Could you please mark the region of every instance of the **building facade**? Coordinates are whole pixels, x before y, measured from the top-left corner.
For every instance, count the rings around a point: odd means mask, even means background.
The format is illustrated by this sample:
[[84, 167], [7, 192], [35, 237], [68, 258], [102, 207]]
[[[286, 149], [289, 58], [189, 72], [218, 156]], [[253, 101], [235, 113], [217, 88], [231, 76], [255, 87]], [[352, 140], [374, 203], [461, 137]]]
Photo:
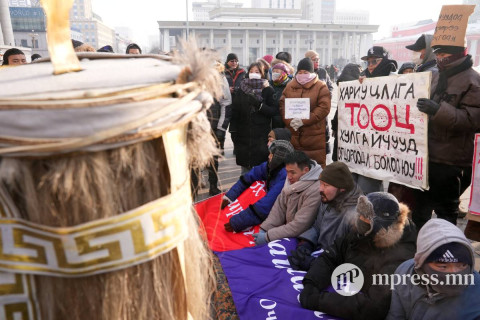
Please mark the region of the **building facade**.
[[[240, 21], [236, 22], [218, 21], [209, 21], [199, 22], [190, 22], [188, 32], [190, 36], [195, 38], [199, 46], [215, 49], [224, 57], [231, 51], [238, 55], [240, 64], [246, 66], [257, 59], [268, 54], [274, 55], [281, 51], [289, 51], [292, 55], [292, 64], [296, 65], [300, 59], [304, 57], [304, 53], [312, 48], [320, 54], [320, 65], [334, 64], [343, 65], [349, 62], [359, 62], [361, 57], [373, 43], [372, 33], [377, 32], [379, 26], [373, 25], [352, 25], [316, 24], [305, 22], [294, 23], [282, 22], [256, 22]], [[186, 39], [187, 35], [186, 21], [158, 21], [160, 32], [160, 49], [165, 52], [180, 49], [178, 45], [180, 38]]]

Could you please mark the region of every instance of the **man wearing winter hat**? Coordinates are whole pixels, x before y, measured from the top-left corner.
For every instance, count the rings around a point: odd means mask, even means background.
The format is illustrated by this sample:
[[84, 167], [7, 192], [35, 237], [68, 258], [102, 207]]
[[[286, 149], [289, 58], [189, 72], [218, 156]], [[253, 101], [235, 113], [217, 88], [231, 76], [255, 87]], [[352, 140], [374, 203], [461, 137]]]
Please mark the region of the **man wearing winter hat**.
[[396, 284], [393, 288], [390, 308], [387, 318], [388, 320], [413, 319], [478, 319], [480, 315], [480, 305], [477, 300], [480, 295], [480, 275], [474, 270], [475, 260], [472, 246], [460, 230], [455, 226], [447, 221], [440, 219], [430, 219], [419, 232], [417, 242], [417, 251], [414, 258], [402, 263], [394, 273], [399, 279], [403, 277], [407, 279], [406, 283]]
[[[428, 115], [428, 120], [429, 190], [419, 193], [412, 217], [419, 229], [430, 219], [433, 209], [438, 217], [456, 224], [459, 211], [460, 196], [470, 186], [474, 151], [474, 137], [476, 132], [480, 132], [480, 75], [473, 67], [473, 58], [467, 53], [466, 42], [466, 23], [461, 33], [452, 34], [458, 43], [444, 42], [442, 27], [437, 29], [439, 34], [435, 33], [432, 47], [436, 56], [439, 73], [432, 76], [431, 99], [423, 98], [418, 99], [417, 108]], [[471, 14], [474, 6], [462, 6], [457, 7], [471, 7]], [[464, 11], [463, 16], [468, 18], [468, 13]]]
[[[298, 63], [297, 72], [293, 80], [289, 82], [283, 92], [279, 102], [279, 106], [283, 121], [286, 127], [290, 129], [292, 133], [292, 144], [296, 150], [300, 150], [304, 152], [322, 166], [322, 169], [326, 164], [326, 123], [327, 117], [330, 111], [331, 97], [325, 82], [319, 80], [314, 71], [314, 66], [311, 58], [304, 58]], [[308, 99], [310, 111], [308, 119], [294, 118], [285, 118], [286, 111], [285, 108], [289, 98], [304, 98]]]
[[356, 214], [356, 207], [359, 196], [362, 195], [361, 189], [356, 185], [348, 168], [343, 162], [333, 162], [325, 167], [321, 173], [319, 178], [320, 182], [318, 191], [321, 199], [317, 212], [317, 216], [313, 226], [298, 237], [299, 241], [296, 250], [293, 250], [288, 258], [292, 267], [297, 270], [308, 270], [315, 258], [310, 254], [317, 250], [326, 248], [333, 244], [334, 240], [348, 233], [352, 227]]
[[431, 47], [431, 43], [434, 35], [423, 34], [416, 40], [415, 44], [407, 45], [406, 48], [412, 51], [411, 61], [416, 65], [415, 72], [421, 72], [430, 71], [433, 73], [437, 73], [436, 62], [435, 55]]
[[[391, 194], [380, 192], [375, 192], [358, 198], [356, 228], [349, 233], [338, 239], [317, 258], [303, 280], [304, 288], [300, 295], [300, 303], [305, 309], [317, 310], [338, 317], [346, 319], [384, 319], [388, 313], [391, 296], [390, 285], [375, 283], [373, 275], [392, 275], [401, 263], [414, 256], [416, 244], [416, 231], [414, 225], [408, 220], [408, 207], [399, 203]], [[332, 275], [337, 267], [345, 263], [354, 264], [356, 274], [363, 274], [363, 285], [358, 293], [352, 292], [348, 293], [342, 289], [350, 287], [340, 285], [332, 282]], [[333, 283], [336, 292], [324, 291]], [[356, 278], [350, 278], [350, 283], [354, 283]]]
[[315, 219], [318, 206], [321, 200], [321, 196], [318, 191], [320, 183], [318, 179], [322, 169], [314, 160], [309, 159], [307, 155], [301, 151], [295, 151], [285, 157], [285, 167], [287, 174], [287, 178], [281, 193], [275, 203], [267, 218], [260, 226], [260, 232], [254, 235], [256, 245], [264, 244], [271, 241], [289, 237], [297, 237], [311, 227], [312, 224]]
[[286, 173], [284, 161], [287, 155], [294, 152], [294, 149], [290, 142], [282, 140], [274, 140], [269, 147], [269, 157], [268, 161], [254, 167], [248, 172], [240, 177], [236, 184], [224, 195], [221, 207], [222, 210], [229, 204], [236, 200], [251, 184], [257, 181], [266, 181], [266, 195], [255, 203], [232, 217], [224, 226], [226, 231], [233, 232], [239, 232], [249, 227], [257, 225], [265, 220], [272, 208], [285, 183]]

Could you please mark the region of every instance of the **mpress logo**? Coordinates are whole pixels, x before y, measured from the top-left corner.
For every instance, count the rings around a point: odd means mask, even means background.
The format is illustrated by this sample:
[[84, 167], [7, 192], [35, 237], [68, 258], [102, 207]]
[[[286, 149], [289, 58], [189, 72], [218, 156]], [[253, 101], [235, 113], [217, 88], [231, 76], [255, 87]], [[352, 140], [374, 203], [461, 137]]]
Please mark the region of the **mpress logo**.
[[331, 278], [331, 282], [333, 287], [336, 292], [344, 296], [352, 296], [360, 292], [362, 287], [364, 283], [364, 277], [362, 272], [359, 267], [353, 264], [347, 263], [338, 266], [333, 272]]

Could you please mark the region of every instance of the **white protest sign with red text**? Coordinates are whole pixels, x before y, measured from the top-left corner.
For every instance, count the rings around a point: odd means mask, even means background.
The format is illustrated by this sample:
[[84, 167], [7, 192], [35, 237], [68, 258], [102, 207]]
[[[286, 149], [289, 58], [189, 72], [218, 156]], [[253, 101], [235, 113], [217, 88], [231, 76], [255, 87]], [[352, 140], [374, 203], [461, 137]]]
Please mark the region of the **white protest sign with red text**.
[[472, 167], [472, 178], [470, 199], [469, 210], [470, 213], [476, 215], [480, 215], [480, 134], [476, 134], [475, 137], [474, 155]]
[[428, 118], [426, 114], [419, 111], [416, 106], [418, 98], [429, 98], [431, 76], [429, 72], [400, 75], [364, 79], [362, 84], [357, 80], [339, 83], [338, 114], [338, 160], [346, 163], [352, 172], [380, 180], [387, 180], [420, 189], [428, 189]]

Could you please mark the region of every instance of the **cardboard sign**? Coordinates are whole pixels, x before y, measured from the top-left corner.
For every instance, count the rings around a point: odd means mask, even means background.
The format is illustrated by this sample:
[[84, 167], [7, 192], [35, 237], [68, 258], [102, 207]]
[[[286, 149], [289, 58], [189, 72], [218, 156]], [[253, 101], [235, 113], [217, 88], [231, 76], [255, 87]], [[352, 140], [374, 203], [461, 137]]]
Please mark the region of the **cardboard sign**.
[[310, 117], [310, 98], [285, 98], [285, 119], [294, 119], [292, 118], [307, 119], [307, 121]]
[[444, 5], [439, 16], [432, 41], [430, 46], [453, 46], [466, 47], [466, 33], [469, 16], [474, 12], [475, 5]]
[[470, 198], [469, 209], [469, 213], [480, 216], [480, 134], [476, 134], [475, 139], [474, 154], [472, 166], [472, 177]]
[[419, 189], [428, 189], [428, 116], [424, 113], [420, 112], [416, 106], [418, 98], [429, 98], [431, 73], [426, 72], [365, 79], [362, 84], [357, 80], [339, 83], [338, 116], [338, 160], [347, 164], [351, 171], [375, 179], [391, 181]]

